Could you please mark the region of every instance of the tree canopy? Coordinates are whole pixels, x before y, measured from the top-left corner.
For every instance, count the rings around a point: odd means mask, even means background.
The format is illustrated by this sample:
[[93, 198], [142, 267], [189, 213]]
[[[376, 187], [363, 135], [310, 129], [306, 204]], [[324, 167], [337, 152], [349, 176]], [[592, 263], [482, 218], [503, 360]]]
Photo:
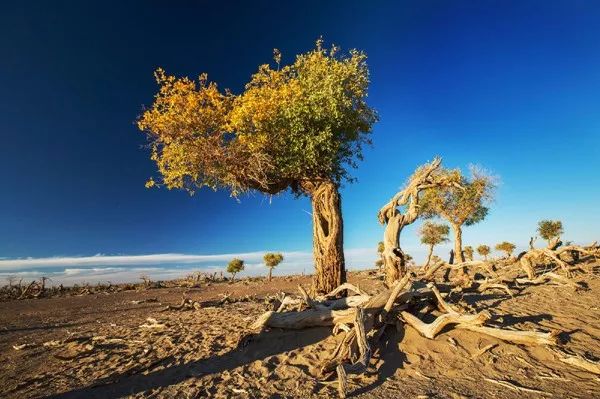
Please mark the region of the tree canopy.
[[490, 247], [487, 245], [479, 245], [477, 248], [477, 250], [478, 254], [482, 256], [487, 257], [491, 251]]
[[233, 196], [252, 190], [275, 194], [288, 188], [299, 194], [307, 192], [304, 183], [325, 180], [337, 183], [352, 180], [347, 167], [355, 167], [357, 160], [362, 159], [362, 146], [370, 142], [369, 135], [373, 124], [377, 119], [376, 112], [366, 104], [369, 75], [365, 54], [354, 49], [343, 56], [337, 47], [324, 48], [322, 40], [318, 40], [315, 49], [297, 56], [292, 64], [281, 67], [281, 53], [275, 52], [276, 67], [266, 64], [260, 66], [242, 93], [237, 95], [227, 90], [222, 91], [202, 73], [196, 82], [186, 77], [178, 78], [158, 69], [155, 74], [159, 89], [152, 106], [143, 112], [138, 121], [138, 127], [149, 135], [152, 158], [156, 163], [161, 176], [159, 180], [150, 179], [147, 186], [164, 185], [168, 188], [186, 189], [191, 193], [204, 186], [214, 189], [228, 189]]
[[499, 251], [505, 252], [507, 256], [511, 256], [516, 247], [514, 244], [506, 241], [500, 243], [495, 246], [495, 249]]
[[265, 265], [270, 268], [273, 268], [277, 266], [282, 262], [284, 258], [282, 254], [280, 253], [266, 253], [263, 258]]
[[244, 261], [238, 258], [233, 258], [228, 264], [227, 268], [227, 272], [232, 274], [234, 276], [238, 273], [244, 270]]
[[472, 247], [470, 246], [465, 246], [463, 249], [463, 253], [465, 254], [466, 260], [473, 260], [474, 251]]
[[454, 226], [472, 225], [484, 219], [489, 210], [486, 205], [492, 200], [495, 184], [492, 177], [481, 170], [471, 167], [471, 177], [469, 178], [461, 174], [460, 170], [454, 169], [442, 169], [439, 173], [447, 175], [449, 180], [459, 181], [458, 185], [447, 185], [434, 188], [424, 191], [420, 204], [421, 208], [420, 212], [425, 218], [439, 216], [446, 220]]
[[421, 243], [434, 246], [448, 241], [449, 227], [448, 225], [435, 223], [430, 221], [424, 222], [419, 231], [421, 238], [420, 237]]
[[552, 240], [557, 239], [563, 234], [563, 226], [561, 221], [557, 220], [543, 220], [538, 223], [538, 232], [542, 238], [548, 241]]

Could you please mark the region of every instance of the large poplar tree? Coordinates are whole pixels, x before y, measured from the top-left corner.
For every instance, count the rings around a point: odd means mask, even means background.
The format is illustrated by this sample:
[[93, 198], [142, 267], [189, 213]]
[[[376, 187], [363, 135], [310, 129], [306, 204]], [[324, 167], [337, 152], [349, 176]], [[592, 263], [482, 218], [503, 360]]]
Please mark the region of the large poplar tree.
[[170, 189], [185, 189], [192, 193], [202, 187], [228, 190], [234, 198], [250, 190], [273, 195], [289, 189], [296, 194], [310, 197], [312, 204], [314, 261], [316, 270], [314, 284], [316, 291], [329, 291], [345, 281], [340, 185], [353, 180], [348, 171], [362, 158], [362, 146], [368, 142], [372, 126], [377, 120], [376, 112], [366, 103], [369, 75], [365, 53], [353, 50], [343, 56], [335, 46], [327, 50], [319, 39], [315, 49], [297, 56], [293, 64], [281, 66], [281, 54], [275, 50], [275, 66], [261, 65], [240, 94], [220, 89], [202, 73], [198, 81], [170, 76], [159, 68], [155, 75], [160, 88], [152, 105], [140, 116], [137, 126], [150, 137], [152, 159], [157, 163], [160, 179], [150, 179], [148, 186], [163, 185]]

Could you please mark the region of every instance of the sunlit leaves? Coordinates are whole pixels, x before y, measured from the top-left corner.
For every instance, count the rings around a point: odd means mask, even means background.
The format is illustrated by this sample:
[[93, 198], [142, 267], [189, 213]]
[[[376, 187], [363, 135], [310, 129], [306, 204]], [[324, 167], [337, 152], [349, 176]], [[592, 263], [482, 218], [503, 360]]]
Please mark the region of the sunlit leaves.
[[161, 68], [155, 72], [159, 88], [152, 107], [144, 112], [138, 121], [139, 128], [149, 134], [152, 150], [151, 158], [156, 162], [164, 185], [169, 188], [184, 188], [191, 192], [200, 187], [226, 188], [235, 196], [244, 191], [257, 190], [273, 194], [290, 187], [298, 191], [301, 181], [330, 180], [336, 183], [351, 179], [347, 167], [354, 167], [362, 155], [362, 146], [369, 142], [369, 133], [378, 116], [366, 103], [369, 75], [365, 54], [354, 50], [341, 57], [338, 48], [324, 49], [321, 38], [315, 49], [297, 57], [293, 64], [281, 67], [281, 53], [274, 49], [274, 58], [278, 68], [273, 70], [269, 64], [261, 65], [241, 94], [234, 95], [227, 91], [223, 92], [203, 74], [197, 81], [167, 75]]

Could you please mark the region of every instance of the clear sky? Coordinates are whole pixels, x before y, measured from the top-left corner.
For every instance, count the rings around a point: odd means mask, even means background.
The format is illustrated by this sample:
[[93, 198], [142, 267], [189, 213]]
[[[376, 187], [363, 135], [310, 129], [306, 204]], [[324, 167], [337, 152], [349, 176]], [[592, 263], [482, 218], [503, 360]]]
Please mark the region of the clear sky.
[[[136, 255], [181, 254], [168, 259], [170, 263], [219, 267], [230, 254], [280, 250], [290, 254], [290, 267], [310, 269], [311, 225], [309, 201], [285, 194], [270, 199], [257, 194], [234, 201], [224, 192], [203, 191], [192, 197], [183, 192], [144, 189], [145, 179], [156, 174], [142, 135], [133, 124], [144, 104], [151, 104], [156, 88], [152, 74], [159, 65], [172, 74], [196, 77], [204, 71], [221, 86], [239, 92], [260, 63], [271, 62], [273, 47], [281, 50], [287, 63], [298, 53], [311, 49], [319, 35], [345, 49], [358, 48], [368, 53], [372, 80], [369, 99], [381, 116], [372, 136], [374, 144], [354, 174], [359, 182], [342, 188], [346, 246], [352, 268], [372, 261], [383, 230], [376, 220], [376, 211], [395, 193], [416, 166], [440, 154], [446, 166], [466, 168], [470, 163], [482, 165], [502, 178], [497, 197], [486, 220], [464, 230], [464, 243], [474, 245], [510, 240], [523, 248], [541, 218], [562, 219], [567, 240], [585, 242], [600, 238], [599, 194], [600, 146], [600, 3], [596, 1], [518, 1], [417, 1], [361, 2], [347, 1], [211, 2], [207, 1], [135, 2], [3, 2], [0, 8], [0, 170], [4, 171], [0, 199], [0, 258], [0, 274], [24, 273], [41, 268], [57, 273], [94, 267], [111, 277], [110, 268], [149, 267], [163, 258], [138, 259]], [[403, 247], [417, 256], [422, 252], [413, 226], [402, 235]], [[14, 262], [24, 258], [60, 257], [63, 262], [39, 260]], [[184, 258], [180, 256], [228, 254], [221, 258]], [[248, 255], [259, 271], [260, 255]], [[76, 258], [98, 255], [96, 262]], [[105, 259], [107, 255], [122, 255], [129, 258]]]

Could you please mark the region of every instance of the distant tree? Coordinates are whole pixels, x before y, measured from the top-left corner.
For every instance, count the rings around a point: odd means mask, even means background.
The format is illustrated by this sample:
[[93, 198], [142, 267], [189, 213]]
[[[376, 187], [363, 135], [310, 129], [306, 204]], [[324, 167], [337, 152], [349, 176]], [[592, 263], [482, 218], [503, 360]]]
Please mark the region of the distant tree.
[[233, 258], [229, 263], [227, 267], [227, 272], [231, 274], [232, 274], [232, 281], [236, 280], [235, 279], [235, 275], [240, 272], [244, 270], [244, 261], [238, 258]]
[[316, 292], [329, 292], [346, 280], [343, 246], [343, 224], [339, 188], [342, 183], [353, 181], [348, 169], [356, 167], [364, 145], [369, 144], [372, 126], [377, 120], [377, 114], [366, 102], [369, 83], [369, 72], [364, 53], [354, 50], [344, 56], [335, 45], [326, 50], [320, 38], [313, 50], [297, 56], [291, 65], [281, 66], [281, 53], [275, 52], [276, 69], [267, 64], [260, 66], [240, 95], [221, 90], [202, 73], [198, 82], [168, 75], [160, 68], [154, 74], [160, 87], [152, 105], [139, 118], [138, 127], [150, 137], [151, 159], [157, 163], [161, 179], [148, 181], [147, 186], [163, 185], [170, 189], [184, 189], [192, 193], [203, 187], [228, 190], [234, 198], [248, 191], [257, 191], [272, 195], [288, 190], [295, 194], [309, 196], [312, 203], [314, 260], [316, 271], [313, 282]]
[[270, 282], [272, 279], [272, 272], [273, 268], [277, 267], [283, 260], [284, 259], [282, 254], [280, 253], [266, 253], [263, 258], [265, 265], [269, 268], [269, 272], [268, 279]]
[[385, 250], [385, 247], [383, 241], [379, 241], [381, 242], [378, 242], [377, 250], [379, 258], [380, 259], [376, 260], [375, 265], [379, 270], [384, 264], [383, 254]]
[[484, 172], [472, 167], [470, 179], [461, 175], [459, 170], [446, 170], [447, 175], [460, 175], [460, 185], [442, 186], [425, 191], [421, 205], [421, 212], [424, 217], [441, 217], [450, 223], [454, 233], [454, 262], [465, 262], [462, 247], [462, 225], [469, 226], [479, 222], [485, 218], [489, 210], [486, 205], [493, 199], [493, 193], [495, 186], [493, 178]]
[[563, 233], [563, 226], [561, 221], [557, 220], [543, 220], [538, 223], [538, 232], [541, 237], [548, 242], [548, 248], [554, 249], [558, 246], [560, 241], [560, 237]]
[[421, 243], [429, 246], [428, 255], [424, 267], [426, 270], [429, 266], [433, 252], [434, 247], [437, 245], [448, 241], [449, 226], [444, 224], [439, 224], [429, 221], [424, 222], [419, 231]]
[[485, 261], [487, 261], [487, 257], [491, 251], [490, 247], [486, 245], [480, 245], [477, 247], [477, 251], [479, 255], [483, 256]]
[[513, 252], [516, 247], [514, 244], [506, 241], [500, 243], [495, 246], [495, 249], [499, 251], [505, 252], [507, 258], [511, 256]]
[[470, 246], [465, 246], [463, 249], [463, 253], [465, 260], [470, 261], [474, 260], [473, 259], [474, 251], [472, 247]]

